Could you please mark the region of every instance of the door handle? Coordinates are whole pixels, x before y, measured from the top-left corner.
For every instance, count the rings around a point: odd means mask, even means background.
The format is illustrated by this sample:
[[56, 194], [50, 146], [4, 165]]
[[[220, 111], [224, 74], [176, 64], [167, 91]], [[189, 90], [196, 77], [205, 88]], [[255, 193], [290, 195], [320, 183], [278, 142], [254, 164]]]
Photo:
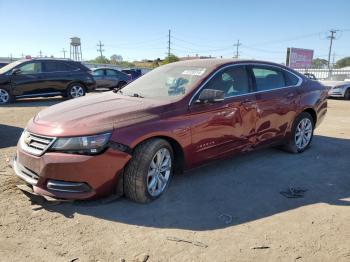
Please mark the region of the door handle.
[[241, 104], [243, 106], [254, 108], [255, 108], [256, 105], [254, 100], [248, 99], [246, 99], [242, 101]]
[[250, 99], [246, 99], [241, 102], [243, 104], [250, 104], [254, 103], [254, 101]]
[[249, 99], [246, 99], [242, 101], [241, 104], [244, 105], [251, 105], [255, 103], [254, 101]]
[[296, 95], [292, 92], [290, 92], [286, 94], [286, 97], [288, 98], [292, 98]]

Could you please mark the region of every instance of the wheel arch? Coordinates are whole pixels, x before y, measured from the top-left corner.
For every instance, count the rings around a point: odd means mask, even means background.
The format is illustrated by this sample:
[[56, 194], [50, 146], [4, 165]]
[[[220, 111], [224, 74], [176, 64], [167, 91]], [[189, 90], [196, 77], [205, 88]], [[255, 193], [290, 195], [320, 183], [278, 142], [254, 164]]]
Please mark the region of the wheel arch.
[[138, 142], [134, 147], [135, 148], [140, 144], [148, 140], [153, 139], [162, 139], [168, 142], [171, 146], [174, 152], [174, 172], [175, 174], [179, 174], [183, 173], [185, 164], [185, 160], [184, 151], [180, 143], [175, 139], [169, 136], [163, 135], [158, 135], [150, 137]]
[[317, 114], [316, 112], [313, 108], [309, 107], [311, 108], [306, 108], [301, 112], [305, 112], [308, 113], [312, 116], [313, 120], [314, 127], [315, 125], [316, 127], [317, 119]]
[[74, 84], [76, 84], [76, 83], [81, 85], [85, 88], [85, 92], [87, 88], [84, 82], [80, 80], [72, 80], [74, 81], [70, 81], [67, 86], [67, 89]]

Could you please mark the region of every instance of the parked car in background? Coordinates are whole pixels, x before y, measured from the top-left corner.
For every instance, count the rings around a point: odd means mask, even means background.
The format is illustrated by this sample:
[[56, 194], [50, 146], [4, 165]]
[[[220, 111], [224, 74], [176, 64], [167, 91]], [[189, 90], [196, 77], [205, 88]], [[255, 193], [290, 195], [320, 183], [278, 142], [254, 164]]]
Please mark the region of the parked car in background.
[[16, 174], [33, 187], [36, 193], [58, 198], [75, 199], [86, 199], [104, 195], [116, 191], [135, 201], [145, 203], [153, 200], [162, 195], [167, 188], [174, 173], [206, 163], [210, 160], [229, 156], [235, 153], [251, 151], [261, 147], [281, 145], [291, 153], [301, 153], [307, 149], [312, 140], [314, 130], [323, 120], [327, 111], [327, 90], [319, 82], [310, 80], [292, 69], [274, 63], [250, 60], [218, 59], [199, 59], [171, 63], [155, 69], [121, 89], [112, 93], [103, 93], [54, 105], [41, 111], [29, 121], [19, 141], [13, 167]]
[[9, 63], [6, 63], [0, 62], [0, 68], [1, 68], [7, 65]]
[[70, 60], [54, 59], [39, 59], [20, 60], [9, 64], [0, 69], [0, 104], [12, 103], [16, 98], [33, 97], [47, 97], [61, 95], [68, 98], [75, 98], [84, 96], [86, 92], [93, 90], [95, 87], [95, 81], [92, 76], [90, 70], [79, 62]]
[[124, 73], [128, 74], [131, 78], [132, 81], [140, 77], [141, 75], [142, 77], [142, 74], [141, 69], [122, 69], [124, 70], [120, 70]]
[[338, 97], [350, 100], [350, 81], [348, 80], [349, 76], [350, 75], [333, 75], [328, 78], [320, 81], [322, 84], [329, 88], [329, 96], [332, 97]]
[[121, 88], [131, 81], [131, 77], [128, 75], [118, 70], [111, 68], [95, 68], [97, 69], [92, 69], [93, 73], [93, 76], [96, 82], [96, 88], [109, 88], [107, 89]]

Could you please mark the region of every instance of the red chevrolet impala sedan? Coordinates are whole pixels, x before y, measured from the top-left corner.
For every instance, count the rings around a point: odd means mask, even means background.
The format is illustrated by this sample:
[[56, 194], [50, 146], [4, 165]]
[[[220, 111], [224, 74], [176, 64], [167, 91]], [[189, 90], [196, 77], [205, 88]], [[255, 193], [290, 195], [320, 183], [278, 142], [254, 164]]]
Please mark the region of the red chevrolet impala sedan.
[[204, 59], [179, 62], [162, 66], [141, 77], [118, 91], [89, 96], [58, 104], [43, 110], [30, 120], [18, 143], [17, 152], [13, 162], [13, 166], [15, 173], [33, 187], [34, 192], [56, 198], [71, 199], [87, 199], [116, 192], [138, 202], [149, 202], [159, 197], [167, 189], [173, 174], [210, 161], [237, 153], [250, 151], [265, 146], [280, 145], [290, 152], [301, 153], [310, 145], [314, 129], [322, 122], [327, 110], [327, 91], [323, 86], [284, 66], [268, 62], [247, 60]]

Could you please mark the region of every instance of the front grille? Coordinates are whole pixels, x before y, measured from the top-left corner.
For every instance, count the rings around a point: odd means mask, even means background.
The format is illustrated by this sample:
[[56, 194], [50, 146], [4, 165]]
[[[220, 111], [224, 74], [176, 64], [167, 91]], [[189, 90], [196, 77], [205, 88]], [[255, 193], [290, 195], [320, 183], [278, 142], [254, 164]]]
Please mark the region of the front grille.
[[54, 137], [50, 137], [34, 134], [27, 131], [23, 131], [20, 141], [21, 147], [23, 150], [31, 154], [38, 156], [42, 155], [52, 144], [55, 140], [55, 138]]

